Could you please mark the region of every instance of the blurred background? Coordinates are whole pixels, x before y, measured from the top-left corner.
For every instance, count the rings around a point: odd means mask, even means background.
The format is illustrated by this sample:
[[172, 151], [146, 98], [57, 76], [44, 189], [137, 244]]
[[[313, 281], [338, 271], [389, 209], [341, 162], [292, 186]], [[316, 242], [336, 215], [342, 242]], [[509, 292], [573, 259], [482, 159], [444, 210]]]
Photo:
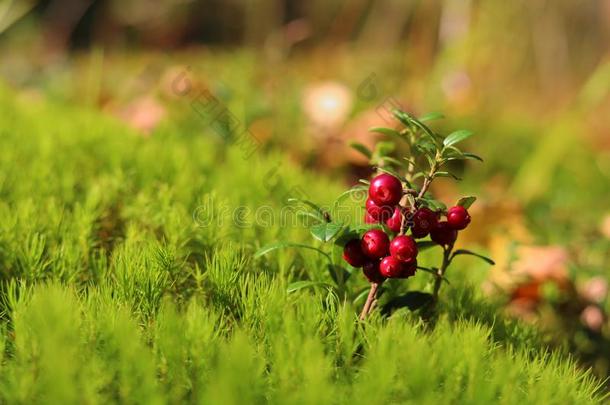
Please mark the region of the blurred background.
[[[301, 0], [155, 0], [0, 0], [0, 81], [30, 103], [46, 100], [97, 110], [133, 127], [135, 136], [154, 137], [156, 132], [170, 129], [180, 136], [207, 136], [220, 144], [246, 128], [264, 153], [280, 151], [300, 167], [319, 172], [347, 185], [368, 174], [366, 162], [347, 146], [352, 139], [371, 146], [378, 140], [366, 129], [388, 124], [388, 110], [397, 105], [415, 114], [441, 110], [448, 118], [436, 124], [440, 132], [465, 127], [477, 132], [467, 147], [486, 161], [452, 168], [466, 179], [462, 183], [440, 182], [433, 191], [448, 202], [467, 192], [481, 196], [473, 208], [473, 226], [464, 234], [468, 242], [486, 248], [498, 264], [477, 282], [489, 297], [500, 302], [506, 313], [540, 326], [553, 344], [566, 347], [603, 377], [610, 372], [610, 305], [607, 292], [610, 267], [610, 0], [523, 0], [503, 1], [447, 0]], [[217, 131], [206, 131], [210, 123], [192, 108], [193, 95], [206, 94], [231, 113]]]

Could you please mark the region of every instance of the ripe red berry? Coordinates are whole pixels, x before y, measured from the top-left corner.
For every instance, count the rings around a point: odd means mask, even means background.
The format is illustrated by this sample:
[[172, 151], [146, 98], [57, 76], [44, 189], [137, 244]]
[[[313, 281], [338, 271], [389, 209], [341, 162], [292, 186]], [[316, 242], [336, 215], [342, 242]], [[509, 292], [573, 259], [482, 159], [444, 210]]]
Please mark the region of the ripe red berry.
[[389, 239], [387, 235], [382, 230], [378, 229], [373, 229], [368, 231], [364, 234], [362, 238], [361, 243], [362, 250], [366, 256], [376, 259], [384, 256], [388, 254], [389, 248]]
[[367, 260], [367, 258], [363, 252], [361, 246], [360, 240], [356, 239], [348, 241], [344, 248], [343, 255], [343, 259], [353, 267], [361, 267]]
[[459, 206], [454, 206], [448, 210], [447, 215], [447, 221], [452, 228], [456, 230], [462, 230], [466, 228], [470, 222], [471, 218], [468, 212], [465, 207]]
[[390, 252], [391, 256], [402, 262], [408, 262], [413, 260], [417, 256], [418, 252], [417, 244], [413, 238], [409, 236], [401, 235], [396, 237], [391, 241], [390, 246]]
[[372, 179], [369, 189], [369, 197], [379, 206], [383, 206], [387, 205], [392, 206], [398, 204], [402, 196], [402, 185], [399, 179], [389, 174], [383, 173]]
[[412, 218], [412, 233], [415, 238], [422, 238], [428, 235], [431, 230], [435, 228], [438, 222], [438, 214], [426, 207], [420, 207], [414, 214]]
[[363, 266], [363, 272], [368, 281], [373, 283], [380, 283], [384, 281], [384, 277], [380, 274], [380, 264], [379, 260], [370, 260], [365, 262]]
[[386, 224], [391, 231], [396, 233], [400, 232], [403, 218], [402, 211], [401, 207], [396, 207], [391, 217], [386, 220]]
[[457, 238], [457, 231], [450, 226], [447, 221], [443, 221], [438, 223], [436, 227], [432, 230], [430, 234], [433, 241], [440, 245], [449, 245], [455, 242]]
[[400, 278], [406, 278], [410, 277], [414, 275], [417, 269], [417, 259], [414, 259], [410, 261], [405, 263], [403, 261], [402, 266], [402, 271], [399, 277]]
[[382, 205], [383, 206], [378, 205], [369, 197], [366, 201], [365, 205], [367, 213], [373, 218], [378, 221], [384, 221], [391, 217], [393, 210], [392, 206]]
[[374, 224], [379, 222], [374, 218], [367, 212], [365, 212], [364, 221], [367, 224]]
[[403, 263], [392, 256], [388, 256], [383, 258], [380, 263], [379, 268], [381, 275], [387, 278], [396, 278], [400, 277], [404, 270], [404, 263]]

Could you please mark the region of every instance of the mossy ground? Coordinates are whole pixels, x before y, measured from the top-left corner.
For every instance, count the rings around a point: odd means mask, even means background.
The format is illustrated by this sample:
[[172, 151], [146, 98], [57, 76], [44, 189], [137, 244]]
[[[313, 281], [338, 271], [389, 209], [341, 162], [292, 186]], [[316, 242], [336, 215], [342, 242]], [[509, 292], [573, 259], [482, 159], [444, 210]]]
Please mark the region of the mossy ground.
[[[385, 318], [377, 312], [364, 323], [357, 322], [355, 305], [320, 288], [286, 293], [288, 283], [302, 279], [329, 281], [323, 262], [315, 252], [280, 251], [259, 260], [252, 255], [263, 244], [279, 240], [307, 241], [306, 230], [274, 223], [256, 224], [252, 213], [264, 205], [279, 210], [283, 205], [277, 182], [271, 185], [264, 179], [279, 164], [283, 191], [299, 185], [320, 203], [331, 202], [345, 186], [299, 168], [280, 155], [258, 153], [246, 160], [241, 150], [224, 145], [208, 130], [167, 125], [145, 139], [122, 125], [87, 109], [21, 98], [5, 89], [0, 92], [0, 273], [2, 280], [2, 362], [0, 374], [0, 399], [7, 403], [181, 403], [445, 403], [567, 404], [602, 402], [601, 383], [562, 352], [550, 351], [534, 329], [501, 317], [473, 285], [484, 277], [485, 265], [467, 259], [451, 271], [452, 284], [443, 287], [441, 307], [433, 319], [424, 322], [404, 308]], [[251, 210], [246, 225], [236, 226], [227, 214], [241, 205]], [[426, 285], [427, 275], [419, 274], [405, 286], [391, 288], [415, 289]], [[212, 220], [204, 226], [195, 214], [202, 206]], [[352, 291], [367, 288], [363, 278], [353, 277]]]

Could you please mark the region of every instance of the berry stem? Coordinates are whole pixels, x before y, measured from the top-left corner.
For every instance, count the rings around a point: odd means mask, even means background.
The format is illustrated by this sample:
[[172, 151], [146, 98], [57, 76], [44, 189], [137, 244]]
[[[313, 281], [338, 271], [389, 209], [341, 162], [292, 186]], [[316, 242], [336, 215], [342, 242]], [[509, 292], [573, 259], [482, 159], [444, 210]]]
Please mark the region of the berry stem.
[[441, 266], [437, 271], [435, 275], [435, 280], [433, 290], [433, 298], [435, 302], [438, 300], [438, 296], [442, 281], [446, 271], [451, 261], [451, 255], [453, 248], [453, 244], [444, 247], [443, 259]]
[[428, 189], [435, 175], [438, 168], [438, 157], [432, 165], [429, 174], [425, 177], [420, 191], [417, 198], [420, 199], [424, 196]]
[[373, 302], [375, 301], [377, 292], [380, 284], [378, 283], [371, 283], [371, 287], [359, 319], [363, 321], [370, 312], [371, 311]]

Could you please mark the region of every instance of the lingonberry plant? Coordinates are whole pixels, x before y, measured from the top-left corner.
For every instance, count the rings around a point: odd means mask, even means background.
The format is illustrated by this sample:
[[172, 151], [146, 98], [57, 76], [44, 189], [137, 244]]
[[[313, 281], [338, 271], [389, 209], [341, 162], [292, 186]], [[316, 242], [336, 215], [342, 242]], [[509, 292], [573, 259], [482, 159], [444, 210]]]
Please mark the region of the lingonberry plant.
[[[346, 283], [355, 268], [361, 268], [370, 286], [360, 318], [364, 319], [375, 306], [378, 291], [386, 279], [407, 279], [420, 270], [431, 274], [431, 302], [436, 302], [442, 282], [446, 280], [446, 273], [453, 260], [460, 255], [473, 255], [493, 264], [491, 259], [468, 250], [454, 248], [459, 232], [467, 227], [471, 220], [468, 210], [477, 198], [470, 196], [462, 197], [450, 208], [430, 194], [430, 187], [434, 180], [440, 177], [460, 179], [446, 169], [449, 162], [456, 160], [483, 160], [477, 155], [460, 150], [456, 145], [470, 136], [470, 131], [460, 130], [443, 137], [433, 130], [424, 122], [443, 117], [437, 112], [418, 118], [398, 109], [393, 113], [400, 125], [400, 129], [386, 128], [371, 128], [393, 140], [378, 143], [373, 152], [362, 144], [354, 143], [350, 145], [366, 156], [376, 172], [370, 181], [361, 180], [362, 185], [352, 188], [341, 195], [333, 204], [334, 211], [345, 197], [353, 193], [366, 191], [368, 196], [364, 205], [364, 224], [350, 225], [333, 220], [333, 210], [326, 210], [310, 201], [300, 201], [309, 209], [305, 214], [314, 220], [310, 227], [311, 234], [321, 242], [332, 242], [343, 249], [342, 259], [350, 266], [344, 266], [334, 261], [332, 251], [326, 251], [319, 247], [282, 242], [276, 243], [260, 250], [257, 255], [263, 255], [275, 249], [290, 246], [316, 250], [328, 260], [328, 267], [334, 285], [310, 281], [301, 281], [291, 284], [290, 290], [319, 285], [326, 285], [345, 298], [348, 294]], [[443, 248], [439, 266], [426, 267], [418, 265], [417, 257], [420, 251], [437, 245]], [[399, 157], [391, 155], [397, 150], [395, 140], [408, 146], [408, 156]]]

